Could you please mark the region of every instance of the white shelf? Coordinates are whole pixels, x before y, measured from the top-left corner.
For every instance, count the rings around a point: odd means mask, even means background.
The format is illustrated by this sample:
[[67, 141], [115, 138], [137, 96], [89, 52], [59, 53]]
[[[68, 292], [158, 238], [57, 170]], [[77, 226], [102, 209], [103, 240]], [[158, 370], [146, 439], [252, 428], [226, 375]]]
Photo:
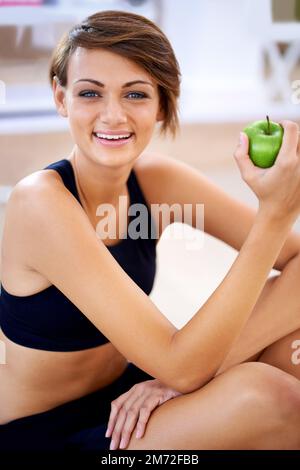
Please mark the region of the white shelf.
[[56, 114], [52, 114], [48, 114], [32, 115], [0, 118], [0, 135], [10, 135], [37, 134], [59, 132], [64, 132], [68, 130], [68, 121]]
[[17, 85], [11, 85], [6, 87], [5, 103], [0, 105], [0, 119], [12, 114], [33, 113], [33, 112], [37, 113], [54, 112], [55, 108], [52, 92], [50, 85], [36, 84], [19, 84]]

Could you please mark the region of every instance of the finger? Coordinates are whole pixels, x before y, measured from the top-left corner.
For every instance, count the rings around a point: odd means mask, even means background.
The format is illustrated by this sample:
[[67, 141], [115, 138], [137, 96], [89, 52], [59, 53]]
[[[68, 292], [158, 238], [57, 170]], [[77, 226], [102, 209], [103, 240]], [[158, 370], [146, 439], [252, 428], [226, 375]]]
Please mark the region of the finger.
[[160, 395], [156, 396], [152, 396], [149, 401], [148, 400], [147, 406], [141, 406], [140, 409], [139, 418], [136, 427], [136, 438], [138, 439], [142, 437], [143, 437], [146, 427], [147, 424], [149, 420], [150, 416], [154, 410], [167, 400], [162, 397]]
[[244, 132], [240, 132], [239, 136], [239, 140], [235, 153], [239, 153], [248, 154], [249, 140], [247, 134]]
[[124, 426], [125, 420], [126, 422], [127, 411], [122, 407], [118, 414], [116, 423], [115, 424], [112, 434], [110, 446], [110, 450], [114, 450], [118, 448], [120, 443], [120, 441], [121, 431]]
[[136, 400], [136, 401], [132, 406], [130, 410], [128, 410], [127, 416], [122, 429], [120, 439], [120, 447], [121, 449], [125, 449], [128, 445], [129, 441], [138, 421], [140, 410], [142, 406], [144, 401], [143, 397], [140, 398]]
[[117, 447], [124, 448], [127, 446], [134, 428], [138, 419], [140, 406], [141, 406], [145, 398], [135, 395], [134, 400], [132, 400], [129, 406], [127, 401], [125, 406], [123, 407], [118, 416], [118, 419], [115, 426], [113, 434], [112, 439]]
[[131, 408], [127, 414], [127, 418], [123, 428], [122, 433], [120, 447], [122, 449], [126, 448], [130, 440], [133, 431], [138, 424], [141, 419], [140, 425], [143, 433], [150, 416], [152, 412], [159, 404], [159, 397], [150, 396], [147, 398], [141, 397], [133, 404]]
[[125, 393], [120, 396], [115, 400], [111, 402], [111, 410], [109, 419], [106, 432], [105, 437], [110, 437], [114, 428], [117, 418], [119, 411], [127, 399], [130, 394], [130, 389], [129, 391]]
[[300, 159], [300, 132], [298, 132], [298, 139], [297, 150], [297, 154]]
[[285, 120], [285, 121], [280, 122], [284, 130], [283, 139], [282, 143], [277, 159], [279, 162], [287, 159], [287, 158], [296, 154], [298, 141], [299, 129], [298, 125], [294, 122]]
[[234, 157], [241, 157], [247, 155], [248, 153], [249, 142], [247, 134], [243, 133], [245, 132], [240, 132], [239, 142], [235, 152], [234, 155]]
[[249, 144], [248, 137], [244, 132], [240, 132], [240, 142], [234, 154], [234, 157], [236, 161], [242, 176], [245, 179], [254, 172], [256, 167], [255, 166], [250, 158], [248, 154], [248, 150]]
[[143, 437], [146, 427], [147, 424], [149, 420], [150, 416], [154, 409], [158, 407], [160, 403], [159, 404], [159, 400], [155, 400], [157, 401], [149, 408], [150, 407], [143, 407], [140, 409], [139, 418], [136, 427], [136, 438], [139, 439]]
[[[118, 412], [114, 425], [112, 432], [111, 446], [114, 446], [114, 449], [118, 447], [120, 443], [121, 437], [129, 411], [133, 408], [136, 401], [143, 398], [139, 396], [138, 388], [134, 390], [134, 393], [130, 388], [131, 392], [129, 395], [127, 393], [127, 398], [122, 405]], [[138, 410], [135, 414], [138, 415]]]

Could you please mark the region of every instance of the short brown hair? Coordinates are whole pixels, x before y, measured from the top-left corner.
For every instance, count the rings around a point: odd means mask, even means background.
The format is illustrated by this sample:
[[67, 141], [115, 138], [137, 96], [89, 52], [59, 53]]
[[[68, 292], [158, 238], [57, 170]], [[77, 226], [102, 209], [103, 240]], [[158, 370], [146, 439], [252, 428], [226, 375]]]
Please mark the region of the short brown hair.
[[90, 16], [81, 23], [73, 27], [70, 32], [64, 35], [54, 50], [50, 67], [50, 77], [51, 85], [55, 76], [63, 87], [67, 85], [67, 71], [69, 59], [78, 47], [89, 49], [103, 48], [114, 52], [133, 61], [151, 75], [158, 85], [160, 105], [164, 113], [164, 118], [160, 130], [161, 134], [166, 134], [169, 130], [174, 139], [179, 128], [178, 107], [178, 100], [180, 93], [180, 83], [181, 75], [179, 66], [170, 42], [160, 28], [151, 21], [143, 16], [132, 13], [120, 11], [101, 11]]

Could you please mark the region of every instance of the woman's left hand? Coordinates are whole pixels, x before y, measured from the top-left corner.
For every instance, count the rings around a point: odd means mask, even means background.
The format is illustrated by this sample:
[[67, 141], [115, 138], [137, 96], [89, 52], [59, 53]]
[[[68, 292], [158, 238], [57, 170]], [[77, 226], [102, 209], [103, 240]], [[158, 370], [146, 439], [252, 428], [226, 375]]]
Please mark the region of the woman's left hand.
[[126, 448], [130, 440], [132, 433], [136, 427], [137, 432], [135, 437], [141, 438], [144, 434], [147, 423], [153, 410], [163, 403], [181, 394], [180, 393], [165, 386], [156, 379], [135, 384], [129, 391], [121, 395], [111, 403], [111, 412], [106, 433], [106, 437], [111, 437], [110, 451], [119, 448], [123, 449]]

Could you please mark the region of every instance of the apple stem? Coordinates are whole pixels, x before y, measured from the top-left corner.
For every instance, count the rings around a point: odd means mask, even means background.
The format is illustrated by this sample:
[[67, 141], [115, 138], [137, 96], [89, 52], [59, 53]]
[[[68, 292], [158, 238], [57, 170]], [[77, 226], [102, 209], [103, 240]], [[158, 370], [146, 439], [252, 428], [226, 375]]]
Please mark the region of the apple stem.
[[267, 134], [270, 135], [271, 134], [270, 129], [270, 122], [268, 114], [266, 117], [268, 125], [267, 130]]

